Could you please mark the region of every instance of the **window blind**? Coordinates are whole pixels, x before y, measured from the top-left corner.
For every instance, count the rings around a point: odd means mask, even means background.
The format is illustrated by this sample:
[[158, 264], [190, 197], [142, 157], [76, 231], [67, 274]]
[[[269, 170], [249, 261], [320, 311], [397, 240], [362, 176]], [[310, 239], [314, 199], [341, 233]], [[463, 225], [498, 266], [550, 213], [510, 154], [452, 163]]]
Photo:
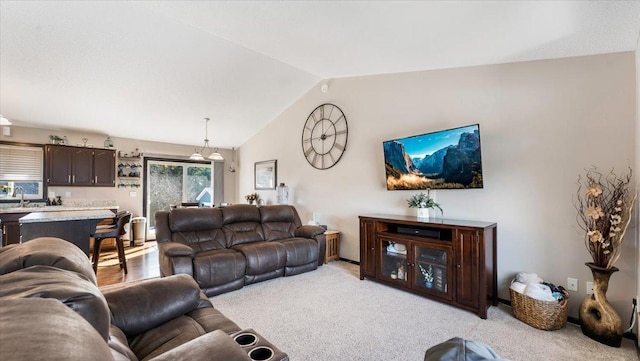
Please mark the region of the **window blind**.
[[35, 146], [19, 146], [0, 144], [0, 181], [32, 181], [41, 182], [43, 179], [43, 148]]

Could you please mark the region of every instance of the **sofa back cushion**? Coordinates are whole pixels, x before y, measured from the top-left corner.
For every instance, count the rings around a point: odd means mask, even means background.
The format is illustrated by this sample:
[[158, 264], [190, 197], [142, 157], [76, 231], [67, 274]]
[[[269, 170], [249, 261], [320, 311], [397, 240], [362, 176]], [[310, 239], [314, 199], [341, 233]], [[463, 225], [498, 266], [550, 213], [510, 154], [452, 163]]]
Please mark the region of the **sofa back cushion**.
[[27, 299], [4, 299], [0, 308], [0, 324], [3, 330], [0, 334], [0, 349], [3, 355], [3, 359], [12, 361], [51, 360], [83, 361], [89, 359], [95, 361], [113, 361], [114, 359], [106, 342], [86, 320], [79, 316], [73, 309], [54, 299], [31, 298]]
[[189, 245], [197, 252], [226, 248], [226, 241], [224, 233], [222, 229], [222, 214], [219, 208], [179, 208], [171, 211], [168, 216], [169, 228], [171, 232], [171, 241]]
[[301, 223], [300, 219], [294, 207], [287, 205], [271, 205], [259, 208], [265, 240], [270, 241], [291, 238], [295, 236], [295, 229], [300, 227]]
[[38, 265], [23, 269], [0, 276], [0, 304], [9, 299], [46, 298], [56, 299], [64, 304], [88, 321], [102, 337], [106, 341], [109, 335], [110, 315], [106, 300], [97, 286], [78, 273], [49, 266], [42, 266]]
[[256, 206], [250, 205], [244, 205], [240, 204], [221, 208], [222, 215], [223, 227], [227, 241], [227, 246], [230, 247], [240, 244], [260, 241], [264, 241], [264, 234], [261, 222], [260, 210]]
[[0, 275], [5, 274], [36, 265], [42, 265], [55, 267], [61, 269], [72, 271], [82, 275], [95, 285], [96, 283], [96, 277], [89, 260], [84, 252], [74, 244], [63, 239], [51, 237], [40, 237], [21, 244], [12, 245], [0, 248]]

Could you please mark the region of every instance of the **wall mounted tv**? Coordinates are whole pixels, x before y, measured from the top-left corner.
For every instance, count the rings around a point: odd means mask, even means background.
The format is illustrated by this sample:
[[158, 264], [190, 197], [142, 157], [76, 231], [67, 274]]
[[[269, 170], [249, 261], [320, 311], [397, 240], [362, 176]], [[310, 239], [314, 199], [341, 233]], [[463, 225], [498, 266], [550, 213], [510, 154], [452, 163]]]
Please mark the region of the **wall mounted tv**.
[[479, 124], [466, 126], [402, 138], [383, 142], [387, 190], [457, 189], [483, 188], [483, 181]]

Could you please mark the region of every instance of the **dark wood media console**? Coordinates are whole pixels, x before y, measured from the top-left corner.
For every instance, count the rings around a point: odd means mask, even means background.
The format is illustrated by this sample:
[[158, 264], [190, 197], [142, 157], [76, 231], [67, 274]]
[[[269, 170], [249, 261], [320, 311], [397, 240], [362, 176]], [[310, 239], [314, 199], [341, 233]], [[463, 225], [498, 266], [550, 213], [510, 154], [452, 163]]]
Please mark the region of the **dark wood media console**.
[[368, 278], [385, 284], [444, 302], [473, 312], [483, 319], [487, 319], [487, 309], [492, 305], [497, 306], [497, 223], [444, 219], [433, 219], [422, 221], [410, 216], [376, 214], [360, 217], [360, 279]]

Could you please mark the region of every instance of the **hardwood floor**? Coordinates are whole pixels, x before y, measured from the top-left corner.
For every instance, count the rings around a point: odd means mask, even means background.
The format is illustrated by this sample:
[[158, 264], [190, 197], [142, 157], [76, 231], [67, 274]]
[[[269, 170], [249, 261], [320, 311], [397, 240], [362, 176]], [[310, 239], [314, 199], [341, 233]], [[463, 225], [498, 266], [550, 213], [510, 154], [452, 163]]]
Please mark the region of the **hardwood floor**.
[[128, 273], [126, 276], [120, 268], [117, 261], [117, 253], [114, 247], [110, 249], [104, 245], [101, 251], [97, 273], [98, 287], [112, 285], [124, 282], [128, 282], [156, 277], [160, 277], [157, 246], [156, 241], [147, 241], [144, 246], [125, 247], [125, 255], [127, 262]]

